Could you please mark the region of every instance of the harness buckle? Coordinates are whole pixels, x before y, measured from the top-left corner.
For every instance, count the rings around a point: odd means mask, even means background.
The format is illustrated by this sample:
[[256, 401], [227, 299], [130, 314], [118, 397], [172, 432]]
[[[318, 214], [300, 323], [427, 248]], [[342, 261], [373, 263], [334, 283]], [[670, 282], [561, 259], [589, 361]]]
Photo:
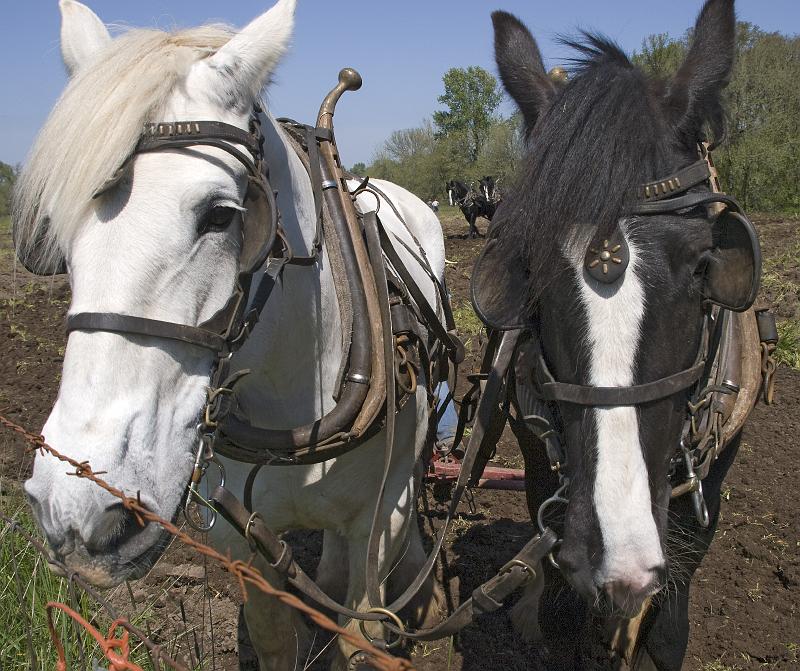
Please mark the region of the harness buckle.
[[504, 575], [511, 572], [514, 567], [520, 567], [526, 575], [526, 581], [528, 580], [535, 579], [536, 575], [535, 569], [523, 561], [515, 558], [509, 561], [498, 571], [498, 575]]

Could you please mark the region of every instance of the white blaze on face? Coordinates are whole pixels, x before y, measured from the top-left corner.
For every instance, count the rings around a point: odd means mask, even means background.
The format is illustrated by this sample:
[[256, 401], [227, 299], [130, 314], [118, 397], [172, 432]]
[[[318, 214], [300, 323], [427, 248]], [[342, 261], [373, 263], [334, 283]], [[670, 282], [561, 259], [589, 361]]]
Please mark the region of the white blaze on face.
[[[637, 408], [629, 407], [597, 407], [590, 410], [595, 416], [597, 430], [595, 482], [593, 500], [603, 540], [604, 556], [597, 580], [598, 585], [613, 581], [622, 581], [644, 587], [651, 581], [653, 569], [663, 564], [661, 545], [652, 511], [648, 474], [639, 435]], [[630, 251], [630, 265], [618, 284], [605, 286], [585, 277], [582, 256], [576, 267], [581, 298], [586, 311], [590, 367], [589, 385], [608, 387], [623, 387], [634, 385], [634, 368], [645, 307], [644, 287], [637, 273], [637, 248], [628, 240]]]

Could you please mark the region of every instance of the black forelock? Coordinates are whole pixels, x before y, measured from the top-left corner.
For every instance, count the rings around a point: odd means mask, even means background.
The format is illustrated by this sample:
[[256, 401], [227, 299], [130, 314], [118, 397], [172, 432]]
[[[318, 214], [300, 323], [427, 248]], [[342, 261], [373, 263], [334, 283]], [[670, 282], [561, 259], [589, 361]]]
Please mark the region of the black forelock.
[[518, 258], [530, 272], [529, 299], [535, 302], [544, 287], [555, 279], [563, 247], [573, 241], [588, 242], [595, 234], [604, 235], [611, 232], [634, 199], [636, 186], [669, 173], [673, 169], [674, 139], [656, 97], [656, 83], [635, 66], [617, 45], [602, 36], [585, 33], [580, 41], [562, 40], [577, 52], [572, 60], [570, 81], [557, 95], [530, 134], [522, 169], [495, 217], [495, 230], [510, 255]]

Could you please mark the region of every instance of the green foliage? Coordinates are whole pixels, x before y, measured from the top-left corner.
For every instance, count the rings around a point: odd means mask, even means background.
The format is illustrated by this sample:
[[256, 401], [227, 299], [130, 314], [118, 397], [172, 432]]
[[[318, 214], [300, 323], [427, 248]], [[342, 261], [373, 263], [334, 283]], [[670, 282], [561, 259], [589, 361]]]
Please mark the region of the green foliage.
[[437, 99], [448, 108], [433, 114], [432, 120], [426, 119], [420, 127], [394, 131], [376, 153], [366, 173], [374, 177], [391, 180], [408, 189], [423, 199], [444, 198], [446, 180], [458, 179], [468, 182], [475, 181], [488, 174], [500, 179], [507, 177], [514, 171], [522, 152], [523, 141], [519, 116], [515, 115], [508, 119], [498, 118], [495, 112], [502, 98], [502, 93], [495, 78], [483, 69], [475, 66], [464, 69], [454, 67], [443, 76], [444, 93]]
[[[4, 522], [0, 522], [0, 601], [4, 606], [0, 611], [0, 668], [12, 670], [55, 668], [56, 656], [49, 633], [45, 607], [48, 601], [70, 603], [72, 598], [66, 582], [50, 571], [45, 560], [38, 551]], [[35, 535], [34, 524], [28, 512], [28, 507], [19, 491], [12, 490], [0, 497], [0, 507], [7, 514], [12, 515], [27, 532]], [[78, 645], [74, 643], [75, 631], [66, 617], [56, 616], [56, 629], [65, 646], [70, 668], [79, 661]], [[76, 609], [86, 618], [91, 620], [94, 616], [89, 607], [88, 599], [77, 597]], [[33, 650], [38, 663], [35, 667], [29, 663], [29, 645]], [[95, 657], [99, 657], [96, 650], [92, 650]]]
[[10, 214], [11, 204], [11, 197], [14, 184], [18, 174], [18, 169], [10, 165], [0, 162], [0, 217]]
[[[800, 178], [800, 86], [800, 37], [765, 32], [749, 23], [742, 22], [737, 25], [737, 60], [731, 81], [725, 92], [725, 106], [729, 114], [728, 137], [715, 153], [715, 160], [721, 174], [724, 188], [735, 195], [747, 210], [800, 212], [800, 192], [796, 186]], [[677, 70], [687, 50], [690, 37], [689, 32], [678, 40], [664, 34], [652, 35], [643, 42], [641, 51], [633, 55], [633, 61], [646, 71], [665, 79], [671, 77]]]
[[800, 370], [800, 320], [794, 319], [788, 319], [777, 324], [780, 339], [775, 354], [777, 361], [796, 370]]
[[796, 187], [800, 178], [800, 58], [800, 37], [786, 37], [776, 33], [765, 33], [750, 24], [739, 24], [738, 39], [739, 51], [735, 74], [727, 91], [730, 120], [728, 141], [718, 153], [717, 163], [724, 178], [726, 187], [739, 198], [745, 208], [763, 211], [800, 211], [800, 193]]
[[641, 51], [633, 54], [632, 61], [637, 65], [649, 73], [662, 78], [672, 77], [677, 71], [685, 56], [687, 47], [686, 40], [674, 40], [666, 33], [649, 35], [642, 43]]
[[471, 66], [467, 68], [452, 68], [443, 75], [444, 92], [437, 100], [448, 109], [434, 112], [433, 121], [442, 137], [455, 133], [462, 134], [467, 141], [466, 150], [471, 163], [477, 160], [494, 120], [494, 114], [502, 99], [502, 94], [497, 81], [490, 73], [478, 66]]
[[356, 162], [352, 167], [350, 171], [354, 174], [361, 177], [365, 176], [367, 173], [367, 169], [366, 165], [362, 162]]

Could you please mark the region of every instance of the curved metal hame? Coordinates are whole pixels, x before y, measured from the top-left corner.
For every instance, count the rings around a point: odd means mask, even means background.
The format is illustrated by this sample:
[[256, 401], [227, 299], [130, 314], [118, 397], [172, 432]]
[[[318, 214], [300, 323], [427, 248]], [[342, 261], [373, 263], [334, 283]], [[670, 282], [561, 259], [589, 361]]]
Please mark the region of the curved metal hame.
[[[379, 310], [374, 281], [369, 275], [367, 251], [356, 246], [362, 241], [352, 197], [342, 187], [342, 171], [335, 145], [332, 121], [336, 104], [345, 92], [358, 90], [363, 82], [359, 73], [350, 67], [340, 71], [338, 84], [325, 98], [319, 110], [317, 125], [323, 197], [328, 207], [340, 246], [351, 295], [352, 319], [352, 339], [348, 362], [348, 380], [337, 403], [330, 412], [311, 424], [287, 430], [256, 428], [230, 415], [221, 422], [221, 432], [235, 444], [265, 446], [272, 449], [294, 451], [314, 445], [319, 446], [332, 439], [348, 441], [360, 435], [371, 423], [383, 404], [386, 368], [380, 349], [374, 344], [381, 342]], [[239, 460], [254, 463], [252, 455], [242, 454], [224, 445], [219, 450]], [[326, 456], [324, 450], [318, 450], [320, 458]], [[277, 463], [295, 463], [289, 460]]]

